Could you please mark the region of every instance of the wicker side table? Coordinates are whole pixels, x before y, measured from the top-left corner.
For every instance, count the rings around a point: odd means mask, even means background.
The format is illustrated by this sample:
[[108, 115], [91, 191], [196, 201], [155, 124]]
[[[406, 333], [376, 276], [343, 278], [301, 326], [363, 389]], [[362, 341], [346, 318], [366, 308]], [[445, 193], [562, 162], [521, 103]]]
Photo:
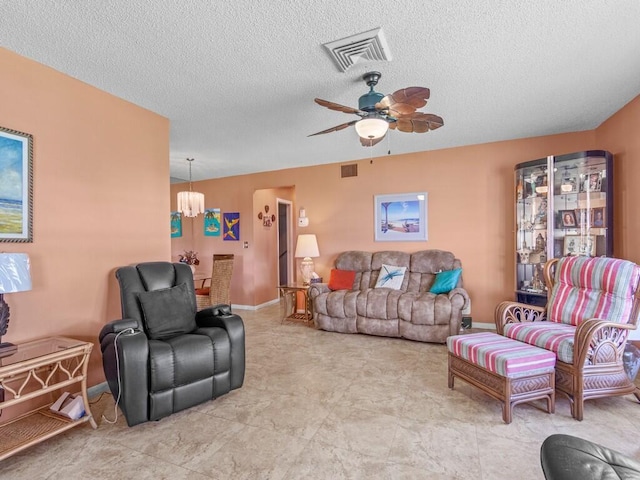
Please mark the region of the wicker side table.
[[[292, 284], [290, 285], [282, 285], [278, 287], [282, 296], [285, 301], [285, 313], [282, 322], [289, 320], [311, 322], [313, 318], [312, 305], [308, 293], [309, 286]], [[304, 312], [300, 313], [297, 310], [297, 292], [302, 292], [304, 296]]]
[[14, 354], [0, 358], [0, 386], [4, 394], [0, 403], [0, 409], [5, 409], [44, 395], [57, 396], [69, 387], [78, 384], [84, 405], [85, 415], [76, 421], [51, 412], [48, 405], [29, 412], [0, 425], [0, 461], [16, 453], [74, 427], [89, 422], [94, 429], [98, 427], [90, 410], [86, 384], [89, 359], [93, 344], [64, 337], [53, 337], [20, 344]]

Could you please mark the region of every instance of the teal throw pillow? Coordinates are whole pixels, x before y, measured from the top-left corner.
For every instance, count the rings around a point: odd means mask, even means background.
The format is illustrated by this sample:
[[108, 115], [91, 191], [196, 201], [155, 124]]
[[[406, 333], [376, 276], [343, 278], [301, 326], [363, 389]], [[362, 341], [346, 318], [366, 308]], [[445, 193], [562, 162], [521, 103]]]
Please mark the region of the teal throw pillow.
[[440, 272], [436, 274], [436, 279], [434, 283], [430, 288], [430, 292], [435, 294], [446, 293], [450, 292], [451, 290], [455, 288], [462, 272], [461, 268]]

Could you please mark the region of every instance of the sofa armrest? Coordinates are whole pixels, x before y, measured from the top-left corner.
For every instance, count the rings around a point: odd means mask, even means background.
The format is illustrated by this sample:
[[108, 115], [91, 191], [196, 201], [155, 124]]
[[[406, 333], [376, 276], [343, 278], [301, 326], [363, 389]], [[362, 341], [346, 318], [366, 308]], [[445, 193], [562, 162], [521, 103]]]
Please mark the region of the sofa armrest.
[[460, 296], [463, 302], [460, 310], [462, 310], [469, 305], [469, 296], [467, 292], [464, 288], [458, 287], [452, 290], [448, 293], [448, 297], [451, 302], [454, 303], [454, 297]]
[[329, 292], [330, 290], [328, 286], [328, 283], [313, 283], [315, 284], [311, 284], [308, 290], [308, 295], [311, 300], [323, 293]]
[[596, 318], [592, 318], [581, 323], [576, 329], [574, 344], [574, 366], [580, 369], [585, 365], [596, 365], [599, 363], [622, 363], [622, 358], [627, 340], [629, 331], [637, 329], [635, 324], [628, 324], [618, 323]]
[[546, 311], [545, 307], [540, 307], [516, 302], [506, 301], [498, 305], [495, 312], [495, 321], [497, 333], [503, 335], [504, 327], [507, 323], [514, 323], [540, 321], [546, 321]]

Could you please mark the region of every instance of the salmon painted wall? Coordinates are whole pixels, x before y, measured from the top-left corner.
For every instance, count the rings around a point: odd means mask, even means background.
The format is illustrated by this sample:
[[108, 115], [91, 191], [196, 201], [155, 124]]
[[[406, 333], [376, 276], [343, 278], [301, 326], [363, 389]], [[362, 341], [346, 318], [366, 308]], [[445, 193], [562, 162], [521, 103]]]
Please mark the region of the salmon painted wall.
[[[241, 242], [226, 242], [202, 236], [202, 216], [196, 218], [193, 238], [187, 228], [183, 237], [172, 241], [172, 253], [175, 259], [184, 248], [194, 245], [204, 259], [215, 253], [236, 253], [241, 272], [234, 272], [231, 295], [233, 304], [255, 306], [277, 297], [277, 279], [267, 276], [266, 271], [277, 271], [277, 255], [272, 238], [266, 238], [256, 216], [263, 202], [254, 200], [254, 191], [292, 187], [294, 221], [300, 207], [304, 206], [311, 225], [305, 228], [294, 227], [294, 238], [300, 233], [316, 233], [321, 256], [315, 260], [316, 271], [327, 280], [337, 253], [351, 249], [374, 251], [393, 249], [411, 252], [423, 249], [441, 249], [453, 251], [462, 262], [465, 286], [471, 294], [473, 322], [492, 323], [494, 308], [499, 301], [513, 298], [514, 268], [514, 199], [513, 169], [515, 164], [553, 154], [562, 154], [596, 147], [594, 130], [402, 155], [381, 157], [357, 162], [359, 176], [340, 179], [340, 163], [231, 177], [194, 183], [195, 190], [205, 193], [206, 208], [221, 207], [223, 211], [239, 211], [241, 215]], [[373, 204], [375, 195], [419, 191], [428, 192], [428, 242], [375, 242], [373, 238]], [[171, 187], [171, 201], [174, 209], [176, 193], [186, 187], [182, 184]], [[242, 249], [242, 239], [250, 242], [248, 250]], [[429, 141], [429, 134], [425, 134], [425, 144]], [[269, 235], [277, 235], [273, 227]]]
[[[150, 260], [166, 260], [170, 257], [169, 212], [169, 123], [167, 119], [0, 47], [0, 126], [33, 134], [33, 243], [0, 243], [0, 250], [8, 252], [27, 252], [31, 260], [33, 287], [31, 291], [5, 295], [12, 312], [9, 330], [3, 340], [17, 342], [54, 335], [62, 335], [93, 342], [104, 324], [121, 316], [118, 290], [113, 271], [118, 266]], [[89, 386], [104, 382], [99, 345], [92, 352], [89, 376]]]
[[614, 156], [614, 211], [615, 224], [614, 251], [616, 256], [640, 263], [640, 244], [637, 240], [640, 236], [640, 189], [638, 185], [640, 181], [640, 96], [638, 96], [596, 129], [596, 142], [602, 148], [611, 152]]

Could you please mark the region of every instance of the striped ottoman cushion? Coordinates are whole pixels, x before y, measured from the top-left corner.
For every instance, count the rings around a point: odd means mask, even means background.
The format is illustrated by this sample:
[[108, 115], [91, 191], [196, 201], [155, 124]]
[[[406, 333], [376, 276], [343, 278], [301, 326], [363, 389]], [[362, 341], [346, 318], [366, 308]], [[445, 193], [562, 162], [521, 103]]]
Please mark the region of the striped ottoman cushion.
[[464, 359], [473, 364], [480, 366], [489, 371], [508, 378], [515, 378], [553, 370], [555, 366], [556, 355], [552, 352], [514, 340], [510, 339], [494, 333], [481, 333], [451, 336], [447, 338], [447, 345], [449, 352], [458, 357]]
[[537, 346], [555, 353], [558, 360], [566, 363], [573, 364], [573, 356], [576, 327], [572, 325], [546, 321], [538, 321], [534, 322], [509, 323], [504, 326], [504, 336], [518, 341]]

